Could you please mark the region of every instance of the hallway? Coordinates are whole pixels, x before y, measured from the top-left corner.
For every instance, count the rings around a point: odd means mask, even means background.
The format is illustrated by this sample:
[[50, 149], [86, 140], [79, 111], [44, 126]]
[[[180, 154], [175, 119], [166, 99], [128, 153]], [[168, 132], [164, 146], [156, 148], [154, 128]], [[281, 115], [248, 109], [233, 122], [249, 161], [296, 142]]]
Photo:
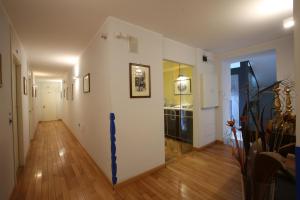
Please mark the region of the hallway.
[[[228, 120], [240, 119], [242, 112], [234, 116], [232, 112], [231, 92], [231, 64], [237, 62], [252, 61], [249, 56], [270, 52], [276, 53], [276, 58], [268, 57], [276, 67], [271, 80], [290, 84], [276, 88], [274, 95], [280, 96], [274, 103], [276, 109], [270, 108], [269, 116], [278, 118], [273, 112], [289, 114], [284, 118], [292, 122], [287, 129], [262, 123], [253, 130], [261, 130], [260, 134], [243, 128], [256, 121], [249, 106], [241, 105], [250, 110], [251, 118], [242, 116], [247, 122], [242, 128], [245, 134], [256, 134], [255, 139], [261, 138], [264, 151], [274, 150], [278, 140], [272, 139], [279, 131], [272, 129], [289, 130], [292, 141], [290, 156], [294, 168], [295, 158], [300, 146], [299, 132], [300, 120], [293, 117], [300, 113], [300, 99], [296, 94], [300, 94], [300, 72], [299, 41], [300, 1], [290, 0], [216, 1], [200, 0], [196, 1], [122, 0], [84, 1], [52, 0], [36, 1], [0, 0], [0, 173], [0, 200], [17, 199], [86, 199], [189, 199], [234, 200], [242, 199], [242, 183], [248, 183], [248, 177], [241, 181], [242, 173], [254, 166], [242, 165], [241, 169], [231, 148], [222, 144], [231, 138], [231, 128], [227, 124]], [[265, 88], [259, 85], [253, 89], [246, 84], [245, 93], [254, 98], [257, 120], [267, 112], [263, 104], [274, 105], [260, 101], [260, 91]], [[260, 79], [266, 81], [266, 75], [270, 74], [269, 65], [254, 61], [253, 66], [258, 65], [263, 71]], [[240, 153], [248, 154], [253, 141], [244, 139]], [[246, 82], [256, 82], [245, 73]], [[253, 70], [246, 63], [244, 67], [252, 74]], [[166, 135], [173, 140], [165, 142]], [[176, 65], [164, 68], [167, 63]], [[267, 140], [276, 144], [266, 145]], [[282, 91], [285, 98], [276, 93]], [[278, 137], [284, 137], [281, 131]], [[118, 186], [113, 188], [111, 182]]]
[[39, 199], [84, 199], [88, 200], [93, 199], [199, 199], [224, 199], [237, 200], [241, 199], [240, 173], [235, 161], [232, 157], [229, 149], [223, 145], [217, 144], [204, 149], [200, 152], [193, 152], [177, 161], [170, 163], [167, 167], [120, 188], [115, 192], [82, 147], [61, 121], [53, 121], [39, 123], [38, 129], [29, 151], [25, 169], [21, 172], [20, 179], [11, 199], [26, 199], [30, 200]]
[[99, 171], [96, 166], [78, 142], [66, 128], [61, 121], [54, 121], [50, 122], [43, 122], [39, 124], [38, 129], [29, 151], [25, 168], [21, 175], [12, 199], [26, 199], [30, 200], [35, 199], [104, 199], [114, 199], [114, 195], [110, 186], [107, 182], [104, 177]]

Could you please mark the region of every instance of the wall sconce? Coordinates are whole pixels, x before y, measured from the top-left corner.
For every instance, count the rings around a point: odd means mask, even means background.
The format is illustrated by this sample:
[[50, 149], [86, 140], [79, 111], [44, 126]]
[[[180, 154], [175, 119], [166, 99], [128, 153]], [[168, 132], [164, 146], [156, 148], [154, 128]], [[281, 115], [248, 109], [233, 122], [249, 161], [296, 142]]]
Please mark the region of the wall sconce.
[[294, 21], [293, 17], [292, 17], [285, 19], [283, 22], [283, 26], [285, 29], [289, 29], [293, 27], [295, 25], [295, 21]]

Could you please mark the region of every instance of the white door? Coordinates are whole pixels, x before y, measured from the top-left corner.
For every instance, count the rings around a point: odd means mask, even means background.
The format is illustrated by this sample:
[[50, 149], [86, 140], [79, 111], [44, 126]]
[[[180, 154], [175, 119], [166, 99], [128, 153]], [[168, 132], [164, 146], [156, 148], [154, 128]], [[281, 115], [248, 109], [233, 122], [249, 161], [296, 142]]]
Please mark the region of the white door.
[[10, 27], [9, 23], [5, 21], [5, 16], [2, 11], [2, 9], [0, 9], [0, 59], [1, 64], [2, 68], [2, 84], [0, 83], [0, 199], [9, 199], [11, 193], [13, 189], [15, 181], [14, 178], [14, 149], [12, 121], [13, 116], [12, 111], [12, 91], [11, 93], [12, 85], [12, 74], [11, 70], [12, 62], [11, 64], [10, 37]]
[[42, 121], [48, 121], [57, 120], [57, 103], [58, 97], [57, 99], [58, 94], [57, 89], [57, 84], [45, 83], [43, 83], [41, 89], [40, 88], [41, 97], [41, 101], [42, 117]]
[[[21, 67], [19, 63], [15, 57], [14, 57], [12, 65], [12, 101], [13, 107], [12, 105], [13, 110], [12, 114], [13, 124], [13, 134], [14, 156], [14, 164], [15, 176], [20, 166], [24, 165], [24, 155], [23, 134], [23, 126], [22, 97], [23, 93]], [[17, 178], [16, 176], [15, 179]]]

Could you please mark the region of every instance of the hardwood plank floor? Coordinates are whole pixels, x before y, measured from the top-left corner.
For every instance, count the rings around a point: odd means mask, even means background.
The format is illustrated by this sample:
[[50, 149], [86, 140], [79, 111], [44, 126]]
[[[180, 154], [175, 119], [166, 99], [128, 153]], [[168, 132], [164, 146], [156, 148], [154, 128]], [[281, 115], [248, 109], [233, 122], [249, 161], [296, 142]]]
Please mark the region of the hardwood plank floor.
[[175, 161], [170, 163], [164, 168], [152, 174], [118, 189], [117, 191], [113, 191], [106, 179], [83, 149], [79, 143], [67, 129], [61, 121], [45, 122], [39, 124], [38, 130], [34, 140], [33, 140], [28, 154], [27, 163], [20, 175], [19, 180], [11, 199], [43, 200], [44, 199], [85, 199], [83, 200], [103, 199], [107, 200], [112, 199], [190, 199], [208, 200], [219, 199], [237, 200], [241, 199], [241, 189], [240, 174], [238, 166], [236, 162], [231, 155], [230, 149], [223, 145], [217, 144], [207, 148], [200, 152], [192, 152]]

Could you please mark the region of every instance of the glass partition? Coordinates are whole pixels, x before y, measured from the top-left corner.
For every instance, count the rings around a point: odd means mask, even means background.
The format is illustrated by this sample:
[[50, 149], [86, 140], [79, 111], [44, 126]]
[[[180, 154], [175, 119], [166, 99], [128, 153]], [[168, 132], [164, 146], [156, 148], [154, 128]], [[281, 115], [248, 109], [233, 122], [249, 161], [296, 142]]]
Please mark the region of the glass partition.
[[193, 68], [191, 66], [170, 61], [163, 61], [164, 73], [164, 117], [165, 133], [166, 159], [167, 161], [177, 157], [192, 150], [193, 144], [193, 107], [192, 84], [192, 74]]

